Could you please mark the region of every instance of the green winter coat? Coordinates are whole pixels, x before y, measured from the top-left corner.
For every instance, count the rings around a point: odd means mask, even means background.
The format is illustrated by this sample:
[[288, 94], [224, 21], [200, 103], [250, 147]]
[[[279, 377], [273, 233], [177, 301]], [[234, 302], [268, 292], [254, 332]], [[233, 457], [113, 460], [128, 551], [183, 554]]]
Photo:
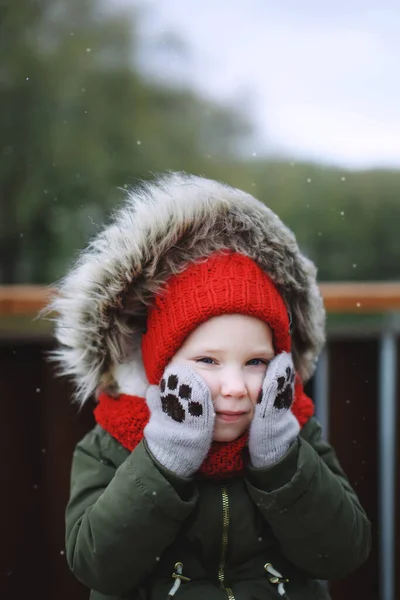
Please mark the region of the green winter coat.
[[[270, 600], [282, 598], [293, 600], [320, 600], [330, 598], [326, 588], [320, 581], [343, 577], [365, 561], [370, 551], [370, 524], [331, 447], [321, 437], [321, 428], [315, 419], [311, 419], [302, 430], [301, 435], [277, 465], [264, 469], [248, 468], [243, 477], [218, 482], [200, 477], [184, 479], [164, 470], [150, 454], [143, 440], [131, 453], [97, 425], [77, 446], [73, 460], [70, 498], [66, 512], [66, 543], [68, 564], [78, 579], [92, 590], [91, 600], [166, 600], [175, 580], [172, 576], [179, 561], [183, 566], [182, 575], [187, 578], [173, 597], [177, 600]], [[280, 595], [277, 581], [263, 568], [269, 562], [288, 582], [284, 583], [286, 596]]]

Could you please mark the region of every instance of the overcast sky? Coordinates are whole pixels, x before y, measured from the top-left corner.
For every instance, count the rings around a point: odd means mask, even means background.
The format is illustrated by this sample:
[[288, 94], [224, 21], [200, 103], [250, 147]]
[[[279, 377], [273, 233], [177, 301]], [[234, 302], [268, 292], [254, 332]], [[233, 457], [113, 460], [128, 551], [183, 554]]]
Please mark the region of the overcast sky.
[[[366, 168], [372, 166], [400, 167], [400, 0], [338, 0], [332, 1], [304, 0], [142, 0], [141, 4], [149, 9], [144, 20], [144, 33], [149, 43], [174, 32], [187, 44], [187, 51], [181, 54], [175, 46], [167, 42], [158, 46], [157, 59], [147, 67], [166, 79], [173, 79], [193, 85], [203, 93], [244, 107], [256, 125], [257, 139], [252, 150], [260, 155], [274, 148], [292, 159], [311, 159], [350, 168]], [[133, 4], [135, 0], [125, 0], [125, 4]]]

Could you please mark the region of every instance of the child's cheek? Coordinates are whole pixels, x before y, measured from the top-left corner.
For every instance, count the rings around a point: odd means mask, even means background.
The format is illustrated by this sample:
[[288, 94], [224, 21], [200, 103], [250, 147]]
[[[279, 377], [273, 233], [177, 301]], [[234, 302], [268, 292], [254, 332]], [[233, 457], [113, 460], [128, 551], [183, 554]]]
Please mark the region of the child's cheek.
[[205, 368], [203, 368], [197, 364], [191, 364], [192, 367], [196, 372], [204, 381], [208, 387], [210, 391], [213, 402], [214, 404], [214, 399], [217, 395], [216, 390], [216, 384], [214, 380], [213, 375], [211, 371]]
[[252, 388], [250, 396], [251, 401], [254, 408], [259, 402], [261, 396], [262, 390], [262, 385], [263, 379], [261, 379], [256, 382]]

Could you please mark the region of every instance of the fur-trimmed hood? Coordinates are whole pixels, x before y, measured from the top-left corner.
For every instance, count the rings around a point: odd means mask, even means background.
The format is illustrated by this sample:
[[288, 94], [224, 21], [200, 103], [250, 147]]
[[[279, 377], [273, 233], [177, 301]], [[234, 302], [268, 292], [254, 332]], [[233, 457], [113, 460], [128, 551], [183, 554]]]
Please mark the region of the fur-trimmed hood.
[[61, 374], [73, 376], [76, 386], [76, 398], [81, 404], [100, 386], [120, 392], [144, 396], [147, 384], [141, 360], [141, 337], [145, 324], [147, 308], [170, 275], [182, 271], [189, 262], [202, 258], [218, 250], [229, 249], [247, 255], [270, 275], [285, 300], [292, 322], [293, 357], [298, 372], [304, 381], [311, 377], [319, 353], [324, 343], [325, 313], [320, 293], [316, 283], [316, 267], [300, 252], [293, 234], [270, 209], [247, 193], [218, 182], [180, 173], [172, 173], [129, 192], [127, 203], [117, 211], [111, 224], [104, 228], [81, 255], [73, 269], [59, 284], [48, 310], [57, 312], [55, 333], [60, 346], [54, 355], [61, 365]]

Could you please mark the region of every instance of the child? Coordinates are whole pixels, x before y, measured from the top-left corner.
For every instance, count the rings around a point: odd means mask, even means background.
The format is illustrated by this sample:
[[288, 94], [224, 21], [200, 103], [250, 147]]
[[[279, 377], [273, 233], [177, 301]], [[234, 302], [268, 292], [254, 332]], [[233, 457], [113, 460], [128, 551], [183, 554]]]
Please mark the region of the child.
[[61, 346], [57, 354], [65, 373], [75, 376], [78, 400], [82, 403], [96, 391], [96, 427], [79, 442], [73, 456], [70, 499], [66, 511], [66, 543], [68, 564], [78, 579], [92, 590], [91, 600], [163, 600], [171, 598], [198, 600], [267, 600], [281, 597], [292, 600], [317, 600], [331, 597], [321, 580], [342, 577], [366, 561], [370, 548], [370, 523], [313, 414], [312, 402], [304, 393], [302, 383], [310, 378], [324, 340], [324, 311], [313, 264], [300, 253], [294, 237], [274, 213], [251, 196], [214, 181], [174, 173], [131, 193], [129, 201], [116, 215], [114, 221], [91, 244], [61, 285], [51, 307], [58, 312], [56, 334]]

